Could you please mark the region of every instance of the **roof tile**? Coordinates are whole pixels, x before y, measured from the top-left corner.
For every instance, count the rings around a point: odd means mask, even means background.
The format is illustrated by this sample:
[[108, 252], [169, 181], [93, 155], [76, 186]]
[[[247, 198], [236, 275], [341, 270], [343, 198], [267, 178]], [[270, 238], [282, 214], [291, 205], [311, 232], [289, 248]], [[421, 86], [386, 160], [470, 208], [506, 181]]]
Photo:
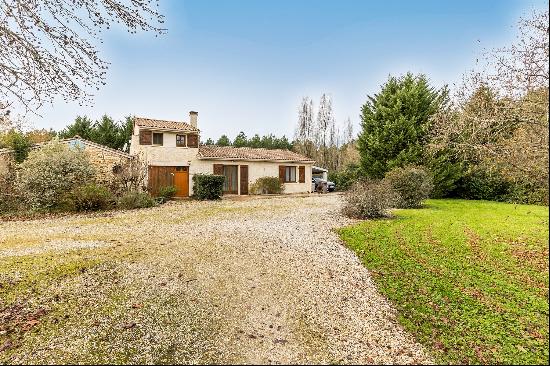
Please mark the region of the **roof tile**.
[[282, 161], [313, 162], [313, 160], [303, 155], [288, 150], [278, 149], [252, 148], [248, 147], [231, 147], [211, 145], [200, 145], [198, 156], [202, 159], [224, 159], [247, 160], [259, 160]]
[[135, 117], [134, 121], [138, 126], [143, 127], [155, 128], [164, 129], [177, 130], [193, 132], [198, 132], [198, 129], [185, 122], [181, 122], [161, 120], [152, 119], [139, 117]]

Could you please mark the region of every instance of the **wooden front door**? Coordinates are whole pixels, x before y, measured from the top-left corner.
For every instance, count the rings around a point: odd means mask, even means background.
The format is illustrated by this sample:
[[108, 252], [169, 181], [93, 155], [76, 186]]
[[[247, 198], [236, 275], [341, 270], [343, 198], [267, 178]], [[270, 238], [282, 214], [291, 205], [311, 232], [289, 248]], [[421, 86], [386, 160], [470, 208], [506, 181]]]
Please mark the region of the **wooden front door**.
[[177, 190], [175, 196], [178, 197], [189, 197], [189, 176], [188, 167], [176, 167], [176, 171], [174, 173], [174, 185]]
[[240, 194], [243, 195], [247, 195], [248, 193], [248, 165], [241, 165], [240, 168]]

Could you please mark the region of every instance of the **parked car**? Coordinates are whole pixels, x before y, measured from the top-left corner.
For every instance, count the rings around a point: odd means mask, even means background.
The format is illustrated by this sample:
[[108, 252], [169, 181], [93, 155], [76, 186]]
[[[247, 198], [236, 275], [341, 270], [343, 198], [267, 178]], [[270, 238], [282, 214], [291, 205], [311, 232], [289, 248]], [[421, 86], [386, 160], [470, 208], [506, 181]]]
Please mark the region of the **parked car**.
[[326, 181], [321, 178], [314, 177], [312, 180], [313, 190], [316, 191], [317, 189], [318, 184], [321, 182], [326, 182], [328, 191], [331, 192], [335, 190], [335, 183], [330, 181]]

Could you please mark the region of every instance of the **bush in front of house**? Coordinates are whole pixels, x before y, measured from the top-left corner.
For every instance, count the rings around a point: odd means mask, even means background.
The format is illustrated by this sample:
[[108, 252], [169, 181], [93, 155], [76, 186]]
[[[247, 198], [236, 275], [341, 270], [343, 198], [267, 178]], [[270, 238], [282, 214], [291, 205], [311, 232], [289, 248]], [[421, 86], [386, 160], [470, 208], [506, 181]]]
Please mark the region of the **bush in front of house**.
[[430, 173], [425, 168], [418, 166], [411, 165], [400, 168], [394, 168], [385, 175], [383, 181], [393, 188], [393, 190], [399, 194], [399, 198], [396, 204], [396, 207], [401, 208], [417, 208], [422, 206], [423, 201], [429, 197], [433, 189], [433, 179]]
[[57, 141], [53, 141], [38, 149], [31, 151], [25, 161], [21, 165], [17, 185], [17, 189], [32, 208], [37, 209], [49, 209], [54, 208], [60, 204], [64, 195], [68, 192], [93, 180], [94, 170], [85, 152], [79, 148], [71, 147]]
[[167, 201], [173, 198], [177, 192], [177, 188], [174, 186], [163, 186], [165, 187], [160, 187], [158, 193], [158, 197], [162, 199], [163, 201]]
[[386, 217], [391, 217], [390, 210], [399, 201], [399, 196], [386, 181], [358, 181], [351, 186], [344, 196], [345, 203], [342, 209], [343, 214], [349, 217], [357, 219], [368, 219]]
[[125, 193], [119, 198], [117, 203], [117, 207], [121, 209], [129, 209], [146, 208], [156, 206], [157, 204], [153, 197], [149, 194], [145, 192], [134, 191], [130, 191]]
[[113, 208], [116, 202], [115, 197], [109, 189], [103, 186], [93, 183], [75, 188], [69, 198], [70, 203], [73, 209], [77, 211], [92, 211], [107, 210]]
[[280, 181], [278, 177], [260, 177], [251, 185], [250, 190], [251, 193], [260, 195], [263, 194], [280, 194], [284, 192], [284, 184]]
[[222, 175], [198, 174], [193, 175], [193, 196], [200, 200], [215, 200], [220, 199], [223, 194], [223, 185], [226, 178]]

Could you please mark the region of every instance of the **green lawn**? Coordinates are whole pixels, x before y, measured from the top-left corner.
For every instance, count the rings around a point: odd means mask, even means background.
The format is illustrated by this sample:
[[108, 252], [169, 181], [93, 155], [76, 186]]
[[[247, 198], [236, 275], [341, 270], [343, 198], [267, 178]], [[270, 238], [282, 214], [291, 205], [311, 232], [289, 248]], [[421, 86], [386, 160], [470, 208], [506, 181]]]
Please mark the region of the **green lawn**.
[[529, 364], [548, 363], [549, 357], [548, 329], [549, 325], [548, 280], [548, 207], [462, 200], [429, 200], [424, 209], [398, 210], [394, 219], [369, 221], [339, 231], [342, 238], [370, 270], [380, 290], [397, 307], [400, 323], [431, 351], [437, 361], [447, 363], [508, 363]]

